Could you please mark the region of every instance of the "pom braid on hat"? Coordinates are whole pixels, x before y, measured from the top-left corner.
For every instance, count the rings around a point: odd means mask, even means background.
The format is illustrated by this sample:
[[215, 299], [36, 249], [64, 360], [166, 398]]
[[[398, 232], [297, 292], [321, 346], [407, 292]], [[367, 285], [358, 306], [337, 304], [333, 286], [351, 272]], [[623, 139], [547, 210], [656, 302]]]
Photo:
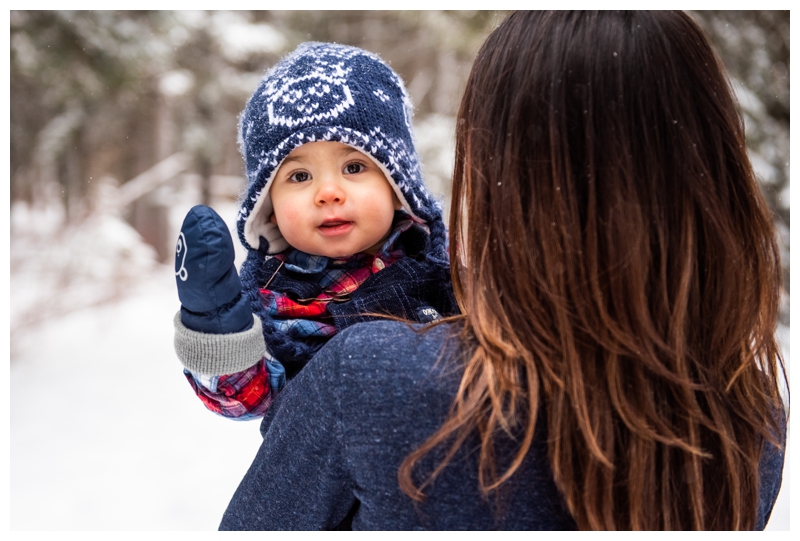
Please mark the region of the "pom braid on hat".
[[446, 261], [446, 240], [441, 207], [424, 186], [411, 128], [412, 106], [402, 80], [393, 70], [374, 54], [355, 47], [329, 43], [308, 42], [302, 44], [267, 72], [239, 118], [239, 146], [245, 161], [248, 185], [240, 203], [237, 227], [240, 240], [247, 249], [265, 255], [279, 253], [289, 247], [278, 227], [269, 220], [273, 210], [269, 189], [277, 170], [291, 151], [306, 143], [318, 141], [335, 141], [354, 147], [370, 157], [384, 173], [403, 207], [415, 221], [425, 225], [431, 235], [431, 258]]

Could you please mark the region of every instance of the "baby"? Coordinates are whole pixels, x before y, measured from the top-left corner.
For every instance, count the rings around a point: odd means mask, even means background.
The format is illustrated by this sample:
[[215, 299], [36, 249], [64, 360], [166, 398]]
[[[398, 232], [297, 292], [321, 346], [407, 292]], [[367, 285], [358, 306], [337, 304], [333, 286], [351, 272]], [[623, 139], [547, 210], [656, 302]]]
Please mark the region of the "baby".
[[440, 207], [424, 186], [412, 137], [410, 101], [400, 77], [376, 56], [359, 48], [327, 43], [304, 43], [267, 73], [240, 116], [240, 148], [245, 160], [248, 186], [241, 200], [237, 226], [239, 237], [248, 252], [239, 274], [235, 271], [232, 239], [223, 221], [210, 207], [196, 206], [188, 213], [179, 236], [175, 267], [181, 309], [175, 317], [175, 348], [192, 388], [210, 411], [239, 420], [261, 418], [287, 377], [291, 379], [332, 336], [349, 325], [387, 315], [425, 323], [459, 312], [451, 290], [445, 228]]

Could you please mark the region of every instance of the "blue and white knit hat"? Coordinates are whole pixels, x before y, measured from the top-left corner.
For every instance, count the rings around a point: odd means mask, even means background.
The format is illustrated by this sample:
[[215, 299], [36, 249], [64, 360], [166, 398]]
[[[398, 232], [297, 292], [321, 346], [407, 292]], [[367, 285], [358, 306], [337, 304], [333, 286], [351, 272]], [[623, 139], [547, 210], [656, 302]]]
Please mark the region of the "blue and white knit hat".
[[412, 106], [401, 78], [376, 55], [355, 47], [329, 43], [308, 42], [302, 44], [267, 72], [239, 118], [239, 146], [246, 163], [248, 187], [240, 204], [237, 226], [240, 239], [246, 248], [273, 254], [283, 251], [288, 245], [277, 226], [269, 221], [273, 211], [269, 190], [272, 180], [283, 161], [291, 151], [305, 143], [317, 141], [337, 141], [356, 148], [374, 160], [389, 181], [403, 208], [415, 219], [425, 223], [434, 239], [435, 251], [442, 250], [445, 235], [440, 204], [433, 198], [424, 185], [412, 133]]

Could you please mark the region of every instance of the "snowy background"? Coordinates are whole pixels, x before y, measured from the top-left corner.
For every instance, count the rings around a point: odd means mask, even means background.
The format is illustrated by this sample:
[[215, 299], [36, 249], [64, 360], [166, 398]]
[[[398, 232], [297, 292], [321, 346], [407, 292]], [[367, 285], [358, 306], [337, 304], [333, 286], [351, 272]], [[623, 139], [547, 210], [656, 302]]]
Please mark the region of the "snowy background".
[[[172, 317], [179, 307], [172, 268], [156, 263], [153, 252], [123, 220], [107, 215], [75, 232], [43, 227], [50, 219], [44, 212], [37, 216], [24, 215], [25, 222], [43, 226], [27, 235], [16, 235], [11, 247], [15, 258], [27, 259], [31, 269], [62, 269], [55, 261], [65, 257], [74, 264], [78, 253], [87, 276], [85, 282], [70, 284], [69, 296], [84, 297], [78, 307], [16, 332], [12, 341], [11, 386], [11, 529], [16, 530], [213, 530], [260, 444], [259, 422], [231, 422], [206, 411], [188, 386], [173, 350]], [[12, 278], [12, 315], [19, 302], [32, 302], [64, 293], [58, 288], [59, 272], [16, 272]], [[115, 268], [123, 254], [128, 273], [121, 288]], [[32, 249], [39, 243], [60, 248], [48, 254], [50, 265], [41, 265], [45, 252]], [[23, 219], [21, 210], [14, 208], [11, 221]], [[179, 220], [189, 207], [174, 207]], [[232, 217], [235, 212], [221, 205], [217, 210]], [[103, 291], [107, 299], [97, 302]]]
[[[227, 421], [205, 410], [187, 383], [173, 349], [172, 319], [179, 306], [170, 259], [182, 218], [192, 205], [205, 201], [232, 225], [242, 168], [235, 141], [236, 117], [264, 69], [300, 42], [310, 39], [353, 44], [377, 52], [402, 75], [417, 109], [414, 123], [427, 182], [447, 206], [453, 157], [453, 118], [474, 53], [504, 14], [472, 11], [334, 12], [249, 11], [225, 12], [11, 11], [10, 201], [9, 247], [10, 530], [215, 530], [230, 498], [260, 445], [259, 423]], [[751, 155], [781, 235], [787, 278], [789, 266], [788, 12], [696, 12], [696, 16], [710, 34], [730, 71], [743, 109]], [[789, 530], [789, 458], [782, 488], [768, 530]], [[780, 332], [787, 363], [789, 359], [788, 309]]]

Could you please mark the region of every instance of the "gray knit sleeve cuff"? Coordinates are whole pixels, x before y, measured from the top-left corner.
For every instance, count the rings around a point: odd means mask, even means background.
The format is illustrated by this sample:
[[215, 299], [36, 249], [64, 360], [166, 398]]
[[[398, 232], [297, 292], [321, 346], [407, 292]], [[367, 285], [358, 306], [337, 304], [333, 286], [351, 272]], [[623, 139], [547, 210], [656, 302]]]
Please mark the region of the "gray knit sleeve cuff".
[[174, 317], [175, 334], [174, 343], [176, 353], [183, 366], [194, 373], [211, 376], [225, 375], [243, 371], [257, 364], [265, 354], [266, 348], [262, 333], [262, 323], [254, 313], [254, 325], [249, 329], [239, 333], [221, 334], [204, 333], [192, 330], [184, 326], [181, 320], [180, 311]]

